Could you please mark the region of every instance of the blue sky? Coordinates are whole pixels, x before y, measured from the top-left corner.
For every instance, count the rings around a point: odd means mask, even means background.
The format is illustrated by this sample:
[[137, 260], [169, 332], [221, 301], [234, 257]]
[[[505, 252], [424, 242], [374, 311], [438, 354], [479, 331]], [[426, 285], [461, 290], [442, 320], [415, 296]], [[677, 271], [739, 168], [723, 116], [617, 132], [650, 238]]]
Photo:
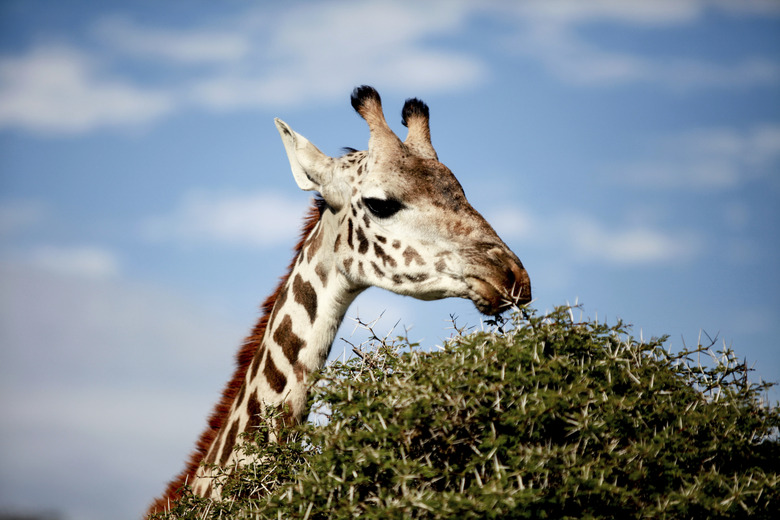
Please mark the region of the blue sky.
[[[346, 146], [366, 148], [367, 126], [351, 109], [348, 96], [355, 85], [370, 84], [379, 89], [390, 125], [401, 134], [400, 111], [404, 98], [419, 97], [429, 103], [434, 147], [463, 185], [469, 198], [528, 267], [538, 310], [579, 300], [585, 316], [626, 321], [645, 337], [669, 334], [671, 349], [696, 344], [701, 331], [733, 347], [755, 367], [754, 379], [780, 380], [779, 318], [780, 124], [780, 5], [769, 0], [711, 1], [345, 2], [126, 2], [0, 1], [0, 449], [0, 510], [59, 511], [71, 519], [135, 518], [180, 468], [231, 370], [233, 353], [256, 319], [259, 305], [283, 273], [310, 195], [297, 190], [272, 118], [279, 117], [332, 156]], [[378, 318], [378, 332], [408, 328], [410, 337], [432, 348], [450, 334], [449, 314], [460, 324], [479, 326], [480, 316], [468, 301], [419, 302], [374, 289], [357, 299], [347, 317]], [[348, 318], [338, 336], [359, 343], [363, 338]], [[333, 354], [343, 353], [346, 343], [336, 340]]]

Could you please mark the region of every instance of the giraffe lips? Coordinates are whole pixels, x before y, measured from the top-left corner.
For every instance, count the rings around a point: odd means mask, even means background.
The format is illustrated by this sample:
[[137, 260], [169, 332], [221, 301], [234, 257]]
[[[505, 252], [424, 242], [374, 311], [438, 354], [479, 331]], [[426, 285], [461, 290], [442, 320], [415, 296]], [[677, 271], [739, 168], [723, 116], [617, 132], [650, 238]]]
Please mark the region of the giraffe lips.
[[488, 315], [497, 315], [514, 306], [524, 305], [532, 301], [530, 279], [522, 264], [509, 263], [509, 268], [488, 277], [472, 276], [468, 278], [471, 293], [469, 297], [481, 313]]

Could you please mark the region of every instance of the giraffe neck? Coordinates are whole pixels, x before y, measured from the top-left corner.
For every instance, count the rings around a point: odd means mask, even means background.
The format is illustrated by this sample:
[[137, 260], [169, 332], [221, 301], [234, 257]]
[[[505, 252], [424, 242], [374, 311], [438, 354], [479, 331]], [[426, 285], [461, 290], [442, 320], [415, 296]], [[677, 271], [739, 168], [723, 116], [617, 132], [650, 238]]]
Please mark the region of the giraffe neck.
[[[236, 460], [235, 445], [241, 442], [241, 434], [252, 430], [261, 424], [263, 410], [269, 406], [280, 406], [286, 423], [302, 421], [307, 413], [306, 406], [309, 374], [322, 368], [327, 358], [337, 331], [350, 304], [364, 288], [352, 285], [331, 259], [337, 240], [337, 215], [324, 208], [321, 218], [305, 238], [288, 275], [281, 283], [269, 313], [263, 320], [264, 330], [254, 332], [263, 336], [253, 354], [240, 387], [219, 430], [205, 455], [205, 462], [223, 467], [229, 466]], [[211, 485], [211, 471], [200, 468], [194, 476], [193, 486], [196, 493], [207, 496], [217, 492]]]
[[337, 331], [349, 306], [364, 287], [354, 287], [337, 268], [336, 263], [331, 259], [336, 237], [335, 215], [326, 209], [321, 219], [306, 239], [280, 292], [269, 318], [261, 347], [255, 355], [246, 378], [247, 392], [250, 396], [254, 390], [259, 402], [269, 405], [289, 404], [289, 420], [301, 420], [305, 414], [306, 386], [309, 374], [322, 368], [327, 358]]

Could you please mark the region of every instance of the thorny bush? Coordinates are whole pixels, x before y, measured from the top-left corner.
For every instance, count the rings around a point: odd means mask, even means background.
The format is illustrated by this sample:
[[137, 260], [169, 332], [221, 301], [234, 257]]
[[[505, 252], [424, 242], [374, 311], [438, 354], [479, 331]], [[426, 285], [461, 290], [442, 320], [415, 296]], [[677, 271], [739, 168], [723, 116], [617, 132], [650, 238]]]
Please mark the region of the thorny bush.
[[728, 347], [714, 352], [715, 342], [674, 353], [662, 347], [667, 338], [637, 341], [622, 322], [612, 326], [592, 321], [575, 321], [573, 308], [562, 307], [546, 315], [513, 313], [508, 320], [494, 322], [491, 330], [456, 334], [437, 352], [424, 352], [404, 338], [390, 340], [373, 335], [372, 347], [355, 347], [355, 357], [328, 365], [310, 392], [313, 409], [328, 417], [325, 425], [306, 424], [284, 432], [285, 443], [267, 443], [274, 414], [243, 448], [259, 462], [225, 471], [223, 501], [212, 501], [188, 495], [162, 518], [428, 518], [771, 518], [779, 511], [780, 409], [763, 401], [770, 384], [749, 382], [747, 366]]

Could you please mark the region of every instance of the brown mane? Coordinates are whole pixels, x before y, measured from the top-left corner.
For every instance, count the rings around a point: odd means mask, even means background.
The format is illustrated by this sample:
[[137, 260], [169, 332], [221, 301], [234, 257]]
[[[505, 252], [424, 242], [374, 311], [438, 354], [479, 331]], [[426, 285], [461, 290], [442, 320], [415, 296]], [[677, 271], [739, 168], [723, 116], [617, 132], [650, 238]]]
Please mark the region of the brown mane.
[[273, 308], [303, 247], [305, 240], [319, 221], [326, 204], [321, 198], [315, 198], [304, 221], [299, 241], [294, 250], [295, 253], [286, 273], [280, 280], [276, 289], [261, 306], [262, 314], [252, 332], [246, 339], [236, 355], [236, 367], [233, 376], [224, 389], [220, 400], [215, 406], [208, 420], [208, 426], [202, 433], [183, 471], [169, 483], [163, 495], [155, 500], [149, 509], [149, 514], [166, 510], [172, 502], [181, 497], [184, 485], [194, 477], [208, 450], [225, 422], [236, 396], [244, 383], [247, 371], [256, 353], [261, 346], [264, 334]]

